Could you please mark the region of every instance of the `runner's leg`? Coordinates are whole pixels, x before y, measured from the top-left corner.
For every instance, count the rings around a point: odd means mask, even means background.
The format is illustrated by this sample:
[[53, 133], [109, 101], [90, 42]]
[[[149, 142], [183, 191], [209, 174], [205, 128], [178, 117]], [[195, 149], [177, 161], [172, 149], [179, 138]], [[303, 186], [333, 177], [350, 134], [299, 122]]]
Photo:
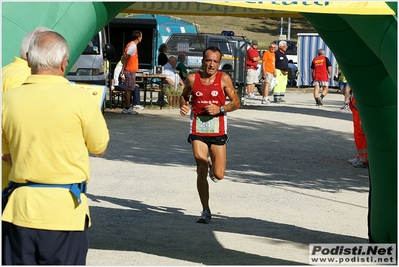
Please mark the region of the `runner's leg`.
[[216, 145], [212, 144], [209, 151], [212, 162], [214, 174], [217, 179], [220, 180], [224, 178], [226, 166], [226, 145]]
[[198, 140], [192, 140], [192, 148], [197, 167], [197, 188], [202, 206], [203, 206], [203, 210], [209, 208], [209, 185], [207, 180], [208, 168], [208, 162], [207, 158], [208, 154], [208, 145]]

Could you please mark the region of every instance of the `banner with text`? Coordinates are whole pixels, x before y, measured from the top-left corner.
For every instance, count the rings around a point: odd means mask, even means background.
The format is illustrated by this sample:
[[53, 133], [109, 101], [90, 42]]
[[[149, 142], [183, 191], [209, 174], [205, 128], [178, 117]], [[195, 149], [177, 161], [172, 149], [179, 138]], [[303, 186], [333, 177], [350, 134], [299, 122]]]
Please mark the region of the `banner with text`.
[[335, 14], [372, 15], [395, 15], [394, 11], [384, 2], [378, 1], [361, 2], [359, 1], [336, 1], [332, 2], [326, 1], [225, 1], [221, 2], [215, 1], [203, 1], [179, 2], [175, 1], [165, 2], [157, 2], [135, 2], [123, 10], [122, 13], [151, 14], [198, 15], [207, 16], [231, 16], [262, 17], [266, 16], [271, 17], [302, 17], [301, 12], [312, 13]]

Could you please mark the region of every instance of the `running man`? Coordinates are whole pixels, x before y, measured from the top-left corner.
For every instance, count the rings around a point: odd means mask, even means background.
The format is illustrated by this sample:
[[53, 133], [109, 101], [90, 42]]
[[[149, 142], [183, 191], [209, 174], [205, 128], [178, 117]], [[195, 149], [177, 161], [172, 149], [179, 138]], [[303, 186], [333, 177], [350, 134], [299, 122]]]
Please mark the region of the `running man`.
[[[224, 178], [226, 166], [226, 144], [228, 140], [227, 131], [227, 117], [226, 113], [236, 110], [240, 107], [240, 102], [236, 91], [229, 75], [225, 73], [218, 71], [220, 64], [222, 54], [219, 48], [211, 46], [206, 49], [203, 53], [202, 66], [201, 71], [194, 73], [188, 75], [180, 100], [180, 113], [183, 117], [190, 111], [189, 100], [191, 94], [190, 133], [187, 140], [192, 146], [193, 153], [197, 167], [197, 188], [202, 206], [203, 210], [200, 218], [196, 221], [199, 223], [208, 223], [211, 219], [211, 212], [209, 206], [209, 185], [207, 180], [208, 168], [210, 178], [215, 182]], [[230, 102], [226, 104], [226, 96], [230, 98]]]

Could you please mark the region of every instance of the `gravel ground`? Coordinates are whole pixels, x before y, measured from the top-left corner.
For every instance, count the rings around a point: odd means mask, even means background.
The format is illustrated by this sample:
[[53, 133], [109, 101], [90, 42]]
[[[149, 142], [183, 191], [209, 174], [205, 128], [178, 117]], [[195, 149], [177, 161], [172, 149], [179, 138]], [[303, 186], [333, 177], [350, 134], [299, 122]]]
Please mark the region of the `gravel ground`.
[[316, 107], [310, 89], [290, 89], [285, 96], [286, 103], [262, 106], [259, 98], [249, 100], [238, 110], [229, 114], [227, 169], [225, 179], [217, 183], [210, 182], [210, 205], [213, 216], [210, 224], [198, 224], [194, 222], [200, 214], [201, 207], [196, 188], [195, 164], [190, 146], [186, 140], [188, 134], [189, 116], [181, 117], [177, 109], [144, 109], [137, 115], [120, 114], [120, 110], [106, 110], [105, 116], [111, 135], [111, 140], [106, 154], [103, 158], [91, 157], [92, 175], [88, 194], [93, 225], [89, 230], [90, 244], [86, 265], [135, 265], [144, 266], [175, 265], [299, 265], [308, 264], [309, 243], [367, 243], [367, 225], [368, 169], [353, 168], [346, 160], [356, 155], [353, 133], [352, 116], [350, 110], [340, 110], [344, 98], [333, 89], [327, 96], [323, 107]]

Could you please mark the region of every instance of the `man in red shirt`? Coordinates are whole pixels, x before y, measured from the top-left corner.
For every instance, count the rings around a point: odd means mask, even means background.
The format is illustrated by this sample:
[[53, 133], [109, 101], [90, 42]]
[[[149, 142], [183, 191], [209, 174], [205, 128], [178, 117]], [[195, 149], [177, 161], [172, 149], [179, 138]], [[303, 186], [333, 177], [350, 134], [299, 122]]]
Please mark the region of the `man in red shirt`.
[[[325, 57], [325, 53], [324, 49], [318, 49], [318, 56], [313, 59], [311, 66], [311, 75], [313, 79], [314, 92], [314, 96], [317, 106], [323, 105], [323, 99], [328, 92], [329, 79], [331, 78], [332, 74], [332, 68], [329, 58]], [[319, 98], [319, 90], [322, 86], [322, 92]]]
[[257, 48], [258, 46], [258, 42], [257, 40], [253, 40], [251, 44], [251, 46], [247, 51], [246, 65], [247, 67], [247, 75], [246, 79], [247, 87], [247, 98], [255, 98], [254, 91], [255, 85], [259, 80], [258, 73], [257, 75], [258, 61], [260, 60], [260, 56]]
[[[189, 111], [189, 99], [191, 95], [190, 133], [187, 141], [191, 143], [193, 153], [197, 167], [197, 188], [202, 206], [203, 210], [200, 218], [196, 221], [199, 223], [208, 223], [211, 219], [211, 212], [209, 206], [209, 185], [207, 180], [208, 168], [210, 178], [215, 182], [224, 178], [226, 163], [226, 144], [228, 140], [227, 131], [227, 117], [226, 113], [236, 110], [240, 107], [240, 101], [231, 79], [229, 75], [218, 70], [220, 63], [222, 54], [219, 48], [212, 46], [206, 49], [203, 53], [202, 66], [202, 71], [189, 74], [186, 80], [184, 89], [180, 98], [180, 115], [185, 116]], [[226, 97], [230, 98], [230, 102], [226, 103]]]

